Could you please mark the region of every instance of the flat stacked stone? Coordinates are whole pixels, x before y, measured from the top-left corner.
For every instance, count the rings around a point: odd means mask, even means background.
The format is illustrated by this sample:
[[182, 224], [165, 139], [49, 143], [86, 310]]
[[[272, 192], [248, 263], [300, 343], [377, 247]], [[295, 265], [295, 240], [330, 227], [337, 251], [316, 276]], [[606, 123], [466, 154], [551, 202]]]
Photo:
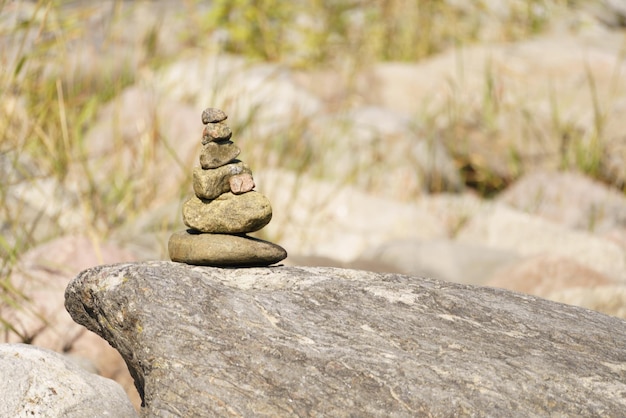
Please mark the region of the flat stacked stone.
[[237, 158], [241, 150], [231, 141], [232, 131], [225, 122], [227, 115], [219, 109], [209, 108], [202, 112], [202, 121], [205, 126], [202, 135], [202, 148], [200, 156], [200, 167], [193, 168], [193, 185], [194, 195], [184, 203], [182, 213], [184, 222], [190, 229], [174, 233], [169, 240], [168, 247], [171, 260], [190, 264], [222, 267], [231, 266], [265, 266], [277, 263], [288, 256], [284, 248], [270, 242], [247, 236], [246, 234], [260, 230], [269, 223], [272, 217], [272, 209], [269, 200], [263, 195], [254, 190], [255, 185], [250, 168]]

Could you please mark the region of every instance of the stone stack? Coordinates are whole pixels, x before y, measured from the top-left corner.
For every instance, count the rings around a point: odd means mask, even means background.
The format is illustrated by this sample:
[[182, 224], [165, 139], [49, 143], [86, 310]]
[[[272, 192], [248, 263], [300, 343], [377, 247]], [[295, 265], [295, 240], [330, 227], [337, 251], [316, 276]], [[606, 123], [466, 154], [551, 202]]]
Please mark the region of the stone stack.
[[190, 264], [223, 267], [267, 266], [283, 260], [287, 255], [285, 249], [272, 243], [245, 235], [259, 230], [270, 222], [272, 215], [272, 210], [269, 200], [263, 195], [253, 190], [255, 185], [250, 168], [244, 163], [236, 158], [240, 153], [240, 149], [231, 141], [232, 131], [225, 122], [227, 115], [219, 109], [209, 108], [202, 112], [202, 121], [205, 126], [202, 137], [202, 148], [199, 167], [193, 167], [193, 187], [195, 195], [183, 204], [183, 221], [190, 229], [174, 233], [170, 238], [168, 247], [171, 260]]

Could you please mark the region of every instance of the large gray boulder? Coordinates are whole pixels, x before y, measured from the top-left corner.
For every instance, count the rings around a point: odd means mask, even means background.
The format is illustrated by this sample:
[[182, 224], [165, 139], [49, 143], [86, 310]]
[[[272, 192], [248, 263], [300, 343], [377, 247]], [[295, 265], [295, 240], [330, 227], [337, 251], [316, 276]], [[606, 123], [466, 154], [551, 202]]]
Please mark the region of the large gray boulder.
[[497, 196], [496, 201], [533, 215], [537, 215], [552, 222], [574, 229], [603, 234], [619, 228], [626, 228], [626, 196], [616, 188], [607, 185], [575, 171], [557, 172], [547, 172], [535, 171], [526, 174]]
[[79, 274], [66, 289], [66, 307], [75, 320], [104, 337], [123, 354], [144, 400], [143, 416], [549, 416], [623, 416], [626, 406], [626, 321], [592, 311], [493, 288], [477, 287], [401, 275], [318, 267], [286, 267], [231, 269], [192, 266], [168, 262], [144, 262], [95, 267]]
[[120, 385], [113, 381], [88, 372], [62, 355], [52, 351], [25, 344], [0, 344], [0, 413], [0, 417], [57, 417], [62, 418], [109, 417], [121, 418], [137, 417], [137, 413]]

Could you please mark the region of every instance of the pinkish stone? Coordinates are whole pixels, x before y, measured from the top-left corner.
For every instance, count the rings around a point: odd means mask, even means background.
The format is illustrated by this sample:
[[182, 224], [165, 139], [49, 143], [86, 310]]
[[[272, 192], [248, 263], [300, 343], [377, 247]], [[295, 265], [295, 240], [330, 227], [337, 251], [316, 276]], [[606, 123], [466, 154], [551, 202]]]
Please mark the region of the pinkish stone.
[[251, 174], [245, 172], [240, 174], [234, 175], [229, 178], [230, 187], [230, 191], [234, 194], [240, 194], [251, 191], [255, 187], [255, 183]]

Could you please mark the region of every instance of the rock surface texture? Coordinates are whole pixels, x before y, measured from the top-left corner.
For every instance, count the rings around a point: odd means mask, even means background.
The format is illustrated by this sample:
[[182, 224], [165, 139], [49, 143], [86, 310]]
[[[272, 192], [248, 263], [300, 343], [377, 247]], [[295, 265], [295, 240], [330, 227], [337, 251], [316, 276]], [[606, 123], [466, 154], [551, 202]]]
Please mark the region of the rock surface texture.
[[66, 307], [75, 320], [109, 341], [124, 357], [144, 399], [143, 416], [368, 416], [595, 416], [618, 417], [626, 410], [626, 322], [597, 312], [493, 288], [477, 287], [407, 276], [331, 268], [273, 267], [269, 268], [223, 269], [166, 262], [147, 262], [99, 266], [80, 273], [66, 289]]
[[[200, 167], [193, 168], [193, 188], [195, 194], [183, 204], [183, 222], [191, 229], [173, 234], [168, 243], [168, 249], [171, 260], [190, 264], [214, 266], [265, 266], [277, 263], [287, 257], [286, 250], [275, 244], [246, 236], [245, 234], [258, 231], [269, 223], [272, 217], [272, 207], [267, 197], [253, 190], [255, 185], [250, 168], [236, 158], [241, 150], [231, 141], [232, 131], [225, 121], [228, 117], [221, 109], [209, 108], [202, 112], [202, 121], [205, 126], [202, 136], [202, 151], [200, 155]], [[218, 234], [229, 234], [228, 238]]]
[[25, 344], [0, 344], [0, 392], [2, 400], [0, 404], [0, 417], [64, 417], [73, 418], [96, 417], [117, 417], [122, 418], [138, 416], [130, 401], [119, 384], [113, 381], [91, 373], [59, 354], [52, 351]]

